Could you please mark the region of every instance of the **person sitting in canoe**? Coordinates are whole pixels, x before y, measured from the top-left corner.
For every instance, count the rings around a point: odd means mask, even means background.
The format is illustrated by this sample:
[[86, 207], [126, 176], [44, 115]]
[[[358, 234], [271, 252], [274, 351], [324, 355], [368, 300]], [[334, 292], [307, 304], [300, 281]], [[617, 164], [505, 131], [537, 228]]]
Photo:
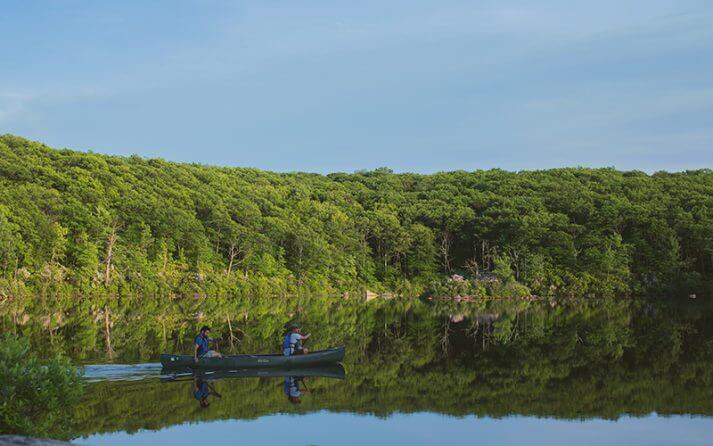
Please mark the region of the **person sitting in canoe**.
[[286, 356], [298, 355], [308, 353], [308, 350], [303, 347], [302, 342], [310, 337], [312, 334], [302, 335], [301, 332], [301, 325], [294, 323], [290, 324], [288, 333], [285, 336], [283, 342], [283, 355]]
[[215, 357], [219, 358], [223, 356], [220, 353], [210, 349], [209, 344], [212, 339], [209, 336], [210, 328], [207, 326], [202, 326], [199, 333], [195, 338], [194, 344], [194, 360], [197, 364], [200, 358], [211, 358]]

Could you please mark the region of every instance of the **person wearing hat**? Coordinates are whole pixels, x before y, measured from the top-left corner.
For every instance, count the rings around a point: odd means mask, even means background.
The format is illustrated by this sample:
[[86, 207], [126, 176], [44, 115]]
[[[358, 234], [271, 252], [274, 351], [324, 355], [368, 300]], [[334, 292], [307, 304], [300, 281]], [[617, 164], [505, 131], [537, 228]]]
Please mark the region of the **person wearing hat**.
[[283, 356], [289, 356], [303, 354], [309, 352], [303, 347], [302, 342], [310, 337], [312, 334], [302, 335], [301, 332], [301, 328], [299, 324], [294, 323], [289, 325], [289, 331], [285, 336], [283, 342]]

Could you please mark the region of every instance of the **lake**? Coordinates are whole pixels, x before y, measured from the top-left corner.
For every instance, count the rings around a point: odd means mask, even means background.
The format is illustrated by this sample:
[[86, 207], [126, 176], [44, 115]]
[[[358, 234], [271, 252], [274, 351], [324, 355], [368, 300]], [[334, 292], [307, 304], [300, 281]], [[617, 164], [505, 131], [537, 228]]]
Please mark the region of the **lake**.
[[[84, 444], [213, 444], [217, 443], [322, 445], [331, 444], [573, 444], [709, 444], [713, 431], [713, 306], [701, 300], [604, 299], [476, 301], [400, 299], [366, 301], [328, 297], [199, 299], [113, 298], [84, 297], [79, 299], [37, 300], [3, 306], [3, 322], [20, 321], [18, 334], [30, 337], [36, 348], [67, 354], [84, 367], [85, 394], [80, 404], [66, 409], [68, 417], [55, 436]], [[204, 323], [213, 326], [213, 336], [222, 335], [224, 352], [278, 352], [285, 322], [298, 319], [312, 335], [310, 348], [346, 345], [347, 355], [342, 368], [310, 371], [309, 376], [245, 376], [240, 373], [193, 376], [162, 371], [158, 359], [159, 352], [189, 353], [194, 332]], [[209, 405], [203, 408], [194, 395], [206, 387]]]

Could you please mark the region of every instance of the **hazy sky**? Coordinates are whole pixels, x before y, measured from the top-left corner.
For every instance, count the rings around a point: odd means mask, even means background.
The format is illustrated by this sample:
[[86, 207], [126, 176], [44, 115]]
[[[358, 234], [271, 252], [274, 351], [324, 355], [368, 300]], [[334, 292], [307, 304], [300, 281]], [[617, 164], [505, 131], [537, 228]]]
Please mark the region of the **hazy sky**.
[[713, 167], [713, 0], [484, 1], [352, 1], [45, 1], [7, 1], [0, 7], [0, 133], [13, 133], [55, 146], [123, 155], [129, 154], [219, 165], [250, 166], [279, 171], [350, 171], [386, 166], [395, 170], [425, 172], [498, 167], [512, 170], [569, 166], [609, 166], [650, 171]]

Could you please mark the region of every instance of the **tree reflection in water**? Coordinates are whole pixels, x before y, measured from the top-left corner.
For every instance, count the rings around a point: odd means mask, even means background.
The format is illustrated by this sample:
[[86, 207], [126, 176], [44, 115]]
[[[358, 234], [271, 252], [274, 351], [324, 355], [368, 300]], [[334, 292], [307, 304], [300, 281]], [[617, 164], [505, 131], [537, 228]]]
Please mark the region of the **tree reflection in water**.
[[[74, 409], [74, 434], [152, 429], [188, 422], [224, 419], [249, 419], [290, 410], [304, 413], [322, 410], [387, 415], [392, 413], [434, 412], [442, 414], [488, 416], [530, 415], [572, 419], [595, 418], [616, 419], [624, 415], [669, 414], [713, 415], [713, 310], [702, 298], [694, 301], [572, 299], [561, 301], [486, 301], [464, 302], [403, 299], [363, 301], [322, 298], [262, 299], [237, 299], [171, 300], [122, 299], [112, 303], [116, 320], [111, 333], [115, 360], [125, 362], [155, 361], [161, 351], [187, 353], [197, 325], [210, 324], [215, 332], [227, 331], [227, 319], [244, 333], [232, 353], [278, 352], [284, 323], [295, 318], [316, 335], [314, 349], [346, 344], [347, 380], [309, 378], [310, 398], [300, 398], [306, 388], [298, 384], [300, 404], [286, 404], [292, 382], [286, 388], [286, 375], [257, 374], [251, 378], [230, 380], [216, 375], [206, 380], [219, 389], [223, 398], [215, 399], [208, 388], [209, 411], [202, 408], [194, 396], [186, 399], [186, 385], [168, 385], [156, 379], [88, 382], [84, 400]], [[78, 361], [101, 361], [103, 325], [91, 316], [94, 303], [89, 299], [69, 301], [34, 301], [24, 311], [31, 315], [26, 325], [14, 327], [37, 346], [70, 354]], [[45, 314], [61, 312], [63, 325], [50, 334], [40, 321]], [[13, 322], [12, 304], [0, 308], [3, 329], [11, 329]], [[192, 392], [205, 393], [201, 382], [189, 375]]]

